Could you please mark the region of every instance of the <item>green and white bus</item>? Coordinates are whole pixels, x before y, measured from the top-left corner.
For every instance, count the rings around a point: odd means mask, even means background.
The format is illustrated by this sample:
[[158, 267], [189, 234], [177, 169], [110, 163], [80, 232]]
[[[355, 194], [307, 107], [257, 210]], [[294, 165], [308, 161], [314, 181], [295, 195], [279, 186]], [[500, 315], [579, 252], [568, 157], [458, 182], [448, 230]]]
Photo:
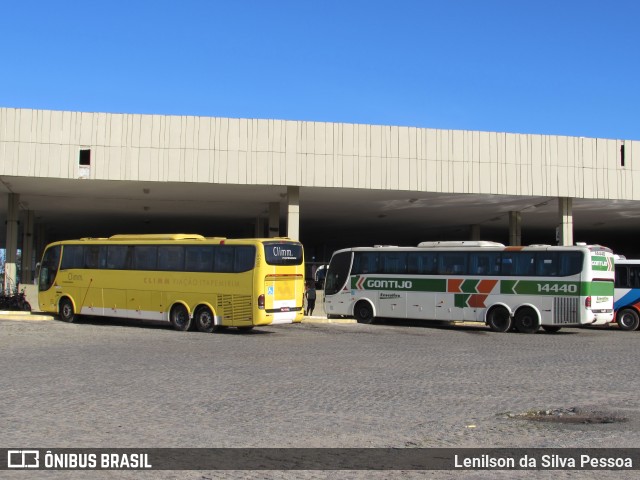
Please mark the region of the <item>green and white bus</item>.
[[525, 247], [507, 247], [499, 243], [483, 241], [460, 241], [456, 242], [424, 242], [415, 247], [380, 246], [343, 249], [333, 254], [326, 277], [324, 306], [328, 316], [350, 316], [362, 323], [372, 323], [376, 317], [423, 320], [483, 322], [495, 331], [502, 332], [514, 329], [524, 333], [533, 333], [541, 327], [553, 333], [562, 327], [607, 324], [613, 320], [614, 256], [610, 249], [597, 245], [554, 246], [536, 245]]

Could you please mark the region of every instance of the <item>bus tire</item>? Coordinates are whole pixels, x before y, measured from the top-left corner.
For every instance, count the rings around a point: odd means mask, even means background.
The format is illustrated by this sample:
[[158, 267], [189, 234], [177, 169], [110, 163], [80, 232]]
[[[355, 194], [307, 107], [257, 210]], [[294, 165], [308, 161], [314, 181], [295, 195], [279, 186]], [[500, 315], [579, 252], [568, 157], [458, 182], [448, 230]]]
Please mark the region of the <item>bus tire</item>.
[[540, 325], [540, 321], [536, 312], [533, 308], [527, 307], [521, 307], [516, 313], [514, 319], [514, 324], [517, 331], [521, 333], [535, 333], [539, 329]]
[[512, 320], [509, 312], [506, 308], [498, 306], [492, 309], [489, 313], [487, 317], [487, 324], [493, 332], [506, 332], [510, 330], [512, 326]]
[[172, 307], [170, 314], [170, 321], [174, 328], [179, 331], [188, 331], [191, 326], [192, 320], [187, 309], [183, 304], [177, 304]]
[[640, 318], [638, 314], [634, 309], [630, 308], [626, 308], [618, 311], [616, 318], [618, 325], [621, 330], [630, 331], [637, 330], [640, 325]]
[[368, 324], [372, 324], [374, 320], [374, 316], [373, 309], [369, 303], [365, 301], [359, 301], [354, 307], [354, 317], [358, 323]]
[[560, 326], [547, 325], [543, 325], [542, 327], [546, 332], [550, 333], [554, 333], [558, 332], [561, 328]]
[[73, 323], [77, 317], [74, 310], [73, 304], [70, 299], [65, 297], [65, 298], [61, 299], [59, 305], [59, 318], [63, 321], [69, 323]]
[[194, 315], [194, 319], [197, 330], [204, 333], [209, 333], [213, 332], [216, 328], [214, 315], [208, 307], [199, 307]]

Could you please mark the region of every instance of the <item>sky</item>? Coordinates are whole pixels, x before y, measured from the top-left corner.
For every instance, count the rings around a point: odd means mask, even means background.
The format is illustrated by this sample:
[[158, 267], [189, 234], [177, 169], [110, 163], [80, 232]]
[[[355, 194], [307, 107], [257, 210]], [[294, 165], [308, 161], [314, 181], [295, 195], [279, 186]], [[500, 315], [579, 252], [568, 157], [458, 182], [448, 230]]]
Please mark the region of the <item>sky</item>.
[[640, 3], [636, 0], [294, 0], [136, 0], [70, 1], [0, 0], [0, 107], [120, 113], [137, 113], [337, 122], [640, 140]]

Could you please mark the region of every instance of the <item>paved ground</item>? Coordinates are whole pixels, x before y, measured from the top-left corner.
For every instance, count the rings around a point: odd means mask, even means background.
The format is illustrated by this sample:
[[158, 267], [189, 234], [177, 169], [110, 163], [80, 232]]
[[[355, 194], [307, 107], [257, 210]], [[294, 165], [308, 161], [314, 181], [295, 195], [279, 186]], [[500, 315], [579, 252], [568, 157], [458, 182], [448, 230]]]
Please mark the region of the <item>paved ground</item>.
[[[415, 325], [301, 324], [265, 328], [242, 334], [230, 329], [223, 334], [180, 333], [164, 327], [100, 320], [71, 324], [54, 321], [1, 321], [0, 326], [0, 446], [17, 447], [442, 447], [640, 447], [640, 348], [640, 334], [608, 330], [573, 329], [554, 334], [496, 334], [482, 327], [424, 327]], [[92, 472], [93, 478], [334, 478], [335, 474], [316, 472], [157, 472]], [[583, 412], [627, 418], [626, 422], [566, 424], [530, 421], [517, 416], [526, 412], [560, 409], [566, 411], [576, 407]], [[622, 472], [474, 472], [465, 478], [626, 478]], [[458, 478], [461, 472], [341, 472], [339, 478]], [[49, 478], [69, 478], [70, 472], [39, 472]], [[34, 478], [20, 472], [0, 472], [11, 478]], [[87, 472], [73, 472], [72, 478], [87, 478]]]

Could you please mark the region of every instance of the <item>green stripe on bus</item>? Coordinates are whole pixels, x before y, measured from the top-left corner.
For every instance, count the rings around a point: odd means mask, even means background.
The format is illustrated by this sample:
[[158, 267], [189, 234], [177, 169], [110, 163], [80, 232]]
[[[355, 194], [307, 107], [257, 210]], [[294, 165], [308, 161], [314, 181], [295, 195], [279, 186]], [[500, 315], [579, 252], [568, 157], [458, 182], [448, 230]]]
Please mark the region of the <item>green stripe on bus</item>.
[[585, 283], [584, 288], [585, 293], [582, 295], [601, 296], [614, 296], [614, 281], [594, 281], [589, 283]]
[[351, 276], [351, 289], [355, 290], [359, 289], [366, 290], [390, 290], [436, 292], [446, 292], [447, 283], [446, 279], [435, 279], [397, 278], [393, 279], [385, 278], [373, 277]]
[[504, 280], [500, 282], [500, 293], [505, 294], [545, 295], [562, 296], [569, 296], [584, 295], [582, 291], [587, 283], [583, 282], [542, 281], [518, 280]]
[[[609, 281], [578, 282], [556, 281], [516, 280], [500, 280], [500, 294], [567, 296], [585, 295], [613, 296], [613, 282]], [[424, 292], [447, 292], [447, 279], [404, 278], [400, 277], [394, 279], [364, 276], [351, 276], [351, 290], [403, 291]], [[467, 294], [475, 293], [480, 280], [464, 280], [460, 287], [461, 292]]]
[[481, 280], [466, 280], [462, 283], [460, 288], [462, 292], [467, 293], [477, 293], [476, 287], [480, 281]]
[[463, 308], [468, 306], [467, 303], [468, 300], [471, 295], [465, 294], [455, 294], [454, 297], [454, 306], [456, 307]]

